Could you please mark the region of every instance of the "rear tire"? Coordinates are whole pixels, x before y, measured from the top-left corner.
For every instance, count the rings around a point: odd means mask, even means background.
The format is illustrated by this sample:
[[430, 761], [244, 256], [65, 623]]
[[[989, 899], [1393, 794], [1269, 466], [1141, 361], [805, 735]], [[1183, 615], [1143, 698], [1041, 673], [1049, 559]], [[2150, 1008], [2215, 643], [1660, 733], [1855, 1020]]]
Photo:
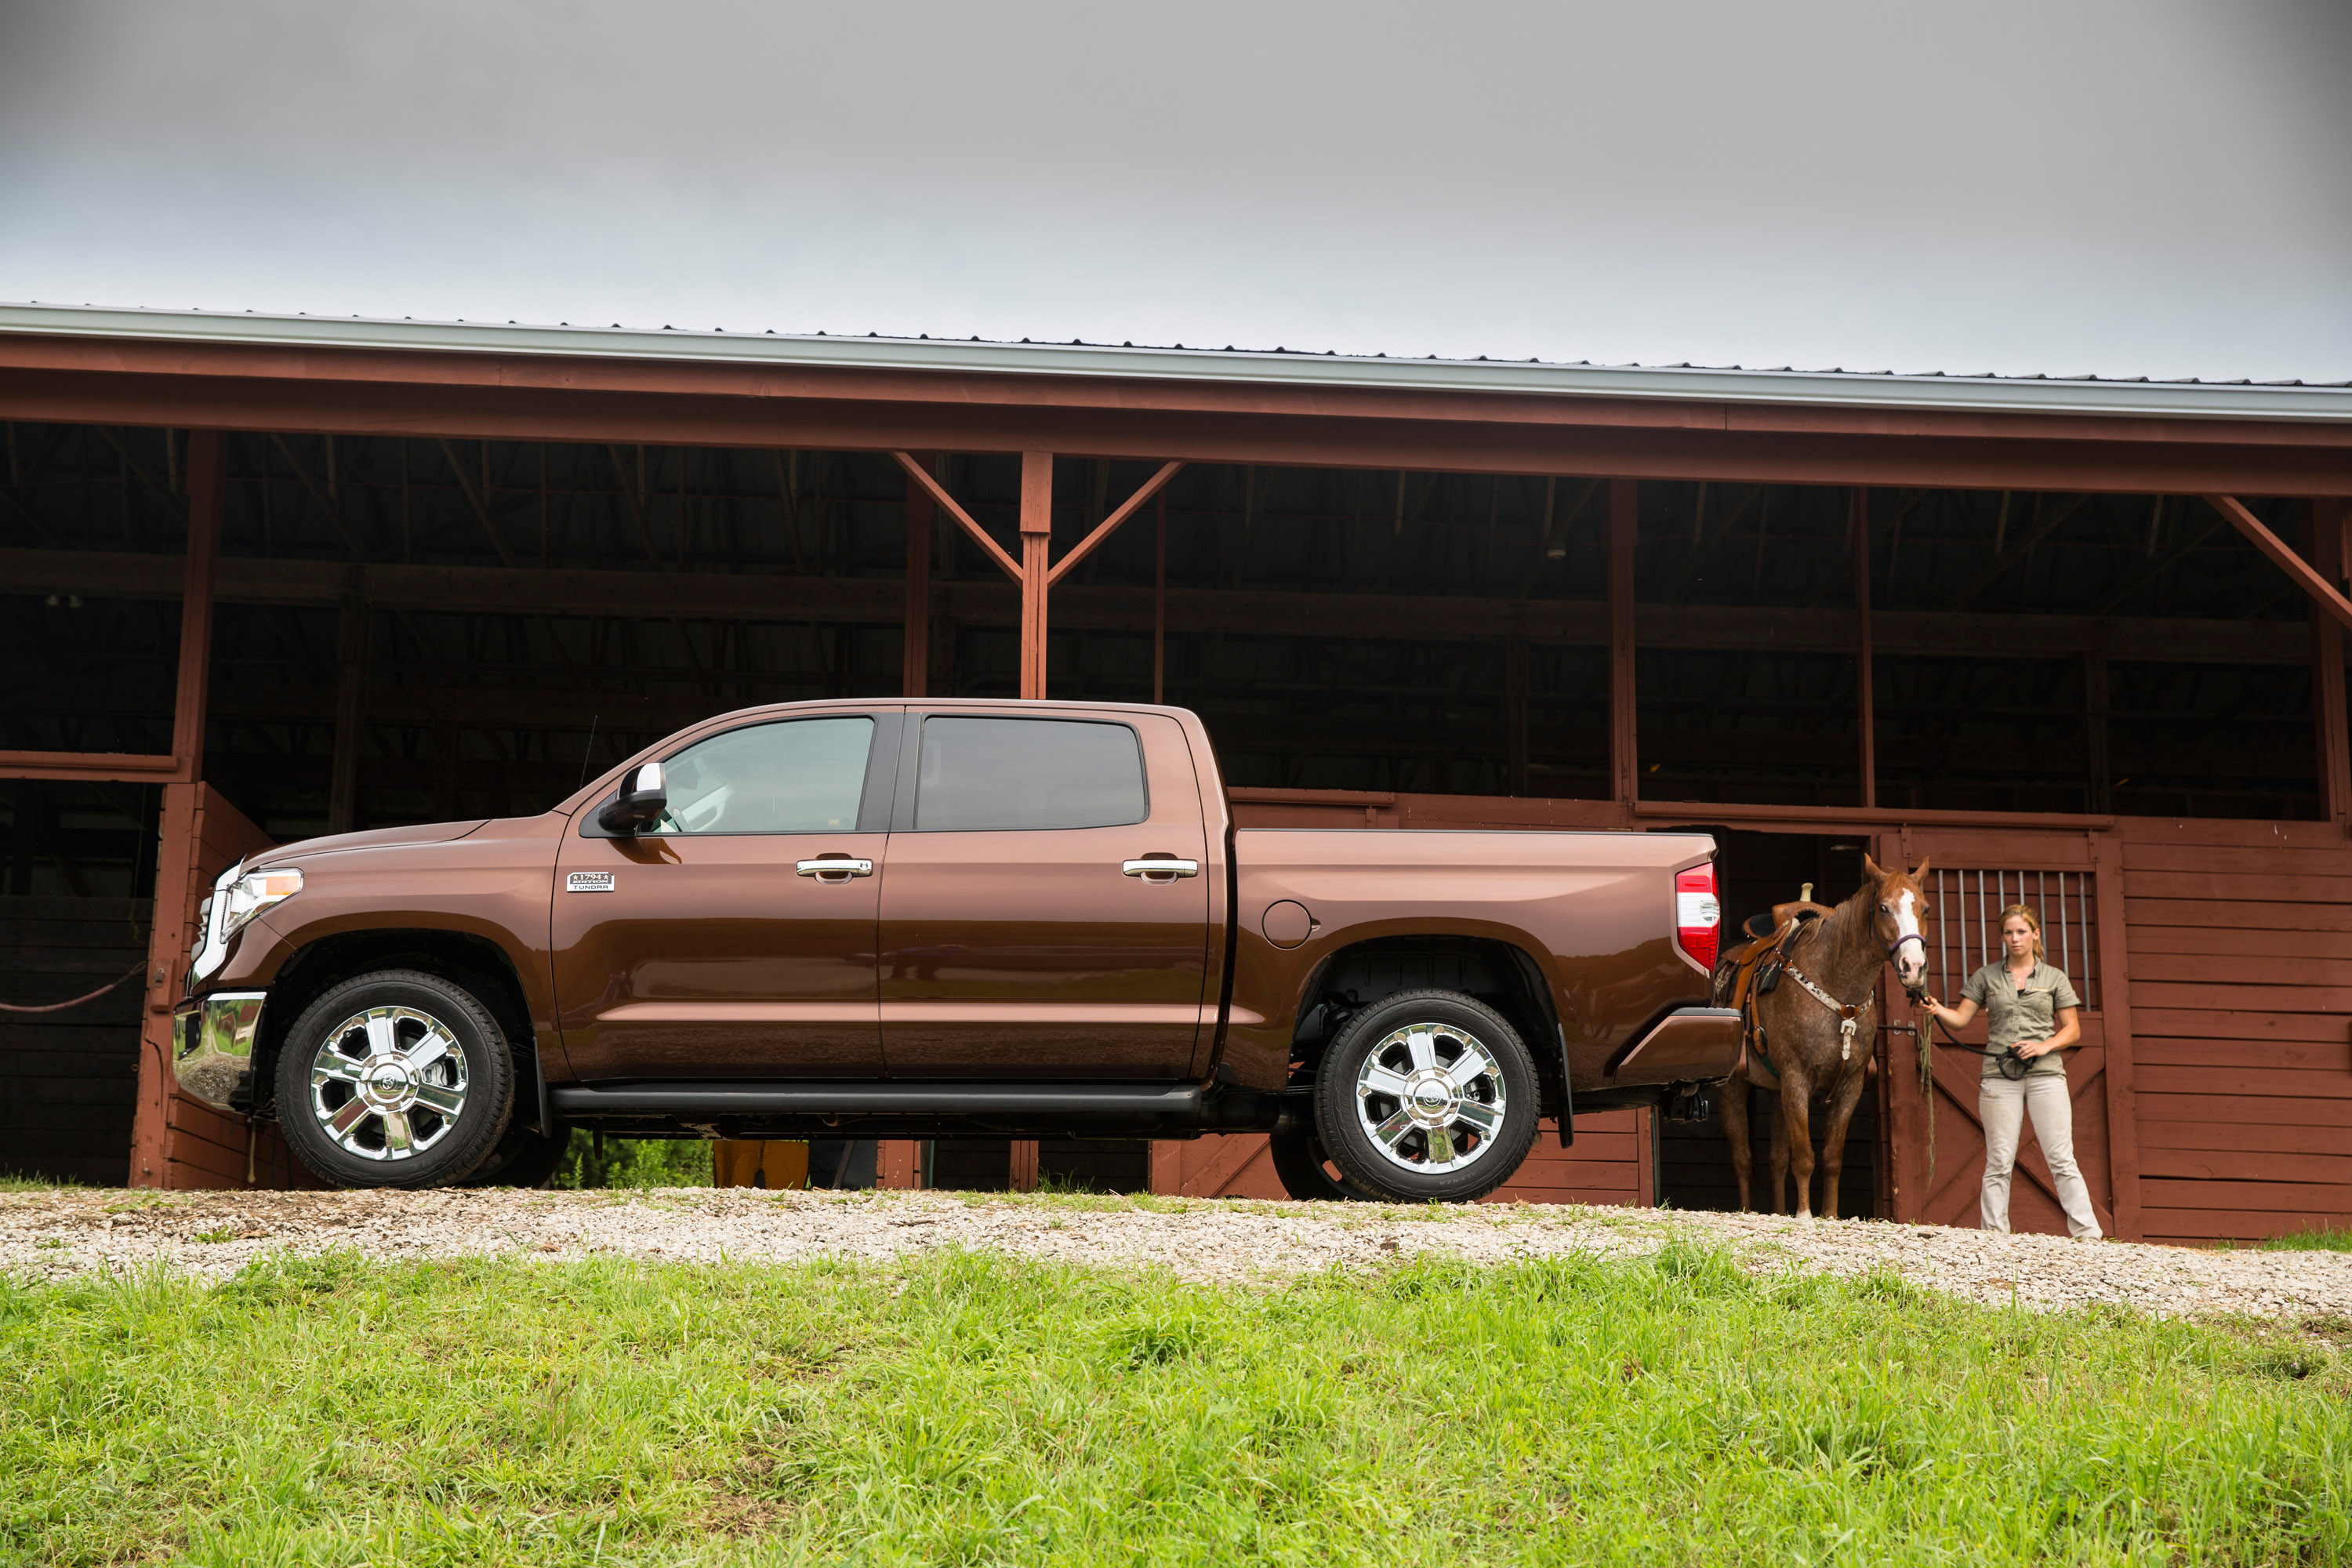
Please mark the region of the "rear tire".
[[1394, 994], [1357, 1014], [1326, 1051], [1317, 1076], [1315, 1107], [1321, 1143], [1347, 1182], [1381, 1198], [1400, 1202], [1467, 1202], [1484, 1195], [1508, 1180], [1525, 1158], [1537, 1132], [1540, 1094], [1532, 1058], [1513, 1026], [1497, 1013], [1473, 996], [1441, 989]]
[[490, 1012], [462, 986], [440, 976], [411, 969], [361, 974], [330, 988], [298, 1016], [280, 1048], [275, 1074], [278, 1115], [288, 1145], [306, 1167], [323, 1179], [343, 1186], [418, 1188], [451, 1185], [474, 1173], [497, 1148], [508, 1127], [517, 1079], [511, 1049]]
[[510, 1126], [504, 1138], [481, 1166], [457, 1184], [468, 1188], [484, 1187], [543, 1188], [562, 1167], [570, 1148], [571, 1135], [568, 1129], [550, 1138], [529, 1127]]
[[1299, 1201], [1347, 1201], [1366, 1199], [1371, 1194], [1354, 1189], [1331, 1173], [1326, 1163], [1328, 1157], [1318, 1139], [1310, 1131], [1269, 1134], [1269, 1151], [1276, 1174], [1288, 1197]]

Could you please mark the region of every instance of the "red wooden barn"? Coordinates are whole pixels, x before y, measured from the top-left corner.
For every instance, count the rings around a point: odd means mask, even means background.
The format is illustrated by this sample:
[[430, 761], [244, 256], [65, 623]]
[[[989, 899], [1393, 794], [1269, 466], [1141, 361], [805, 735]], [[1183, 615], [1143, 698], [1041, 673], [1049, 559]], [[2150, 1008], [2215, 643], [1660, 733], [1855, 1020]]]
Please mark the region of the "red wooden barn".
[[[2352, 1218], [2352, 794], [2343, 638], [2352, 389], [1347, 359], [1307, 354], [553, 329], [11, 307], [1, 309], [0, 783], [9, 824], [0, 896], [0, 1002], [59, 1000], [145, 965], [95, 1004], [0, 1021], [0, 1168], [163, 1186], [290, 1180], [276, 1139], [169, 1094], [163, 1029], [201, 883], [250, 847], [335, 829], [541, 809], [599, 764], [711, 710], [794, 698], [893, 692], [1162, 700], [1201, 710], [1219, 742], [1244, 823], [1717, 830], [1733, 917], [1814, 885], [1842, 896], [1864, 855], [1933, 866], [1933, 954], [1944, 994], [1988, 952], [1990, 915], [2019, 896], [2039, 906], [2090, 1019], [2072, 1077], [2084, 1162], [2113, 1231], [2162, 1240], [2267, 1236]], [[1925, 1089], [1909, 1037], [1880, 1036], [1885, 1064], [1851, 1154], [1842, 1211], [1973, 1224], [1975, 1058], [1943, 1052]], [[1579, 1119], [1571, 1150], [1545, 1142], [1505, 1197], [1723, 1207], [1730, 1184], [1718, 1128], [1622, 1112]], [[1258, 1140], [1186, 1143], [889, 1146], [887, 1180], [1006, 1185], [1054, 1174], [1170, 1192], [1273, 1194]], [[2018, 1222], [2058, 1226], [2029, 1142]], [[1010, 580], [968, 530], [1022, 543]], [[1066, 577], [1042, 565], [1110, 528]]]

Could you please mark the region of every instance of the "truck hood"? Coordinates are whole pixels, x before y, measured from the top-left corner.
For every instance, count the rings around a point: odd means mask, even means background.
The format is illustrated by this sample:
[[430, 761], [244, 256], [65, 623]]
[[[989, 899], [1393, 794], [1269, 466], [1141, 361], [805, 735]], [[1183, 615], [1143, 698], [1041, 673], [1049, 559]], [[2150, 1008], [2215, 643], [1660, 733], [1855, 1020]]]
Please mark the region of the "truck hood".
[[319, 837], [276, 847], [251, 858], [247, 868], [281, 864], [342, 851], [443, 843], [463, 838], [483, 827], [490, 818], [419, 825]]

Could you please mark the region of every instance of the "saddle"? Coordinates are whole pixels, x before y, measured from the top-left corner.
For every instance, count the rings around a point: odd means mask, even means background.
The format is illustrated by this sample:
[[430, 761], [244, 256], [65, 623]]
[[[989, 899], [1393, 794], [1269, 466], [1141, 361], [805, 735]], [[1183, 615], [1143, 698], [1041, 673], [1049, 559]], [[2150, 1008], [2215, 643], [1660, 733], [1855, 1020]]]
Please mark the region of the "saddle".
[[1742, 1018], [1743, 1062], [1761, 1070], [1763, 1078], [1776, 1082], [1779, 1075], [1769, 1061], [1763, 1030], [1755, 1018], [1754, 1001], [1775, 988], [1789, 960], [1789, 947], [1805, 926], [1833, 912], [1830, 908], [1805, 899], [1776, 904], [1768, 914], [1753, 915], [1742, 928], [1749, 939], [1727, 951], [1721, 961], [1732, 965], [1728, 994], [1717, 1004], [1738, 1009]]
[[1731, 948], [1723, 957], [1734, 966], [1729, 995], [1723, 1005], [1744, 1010], [1751, 997], [1769, 993], [1778, 983], [1780, 969], [1785, 965], [1788, 945], [1806, 924], [1834, 912], [1828, 907], [1802, 900], [1776, 904], [1768, 914], [1753, 915], [1742, 929], [1749, 940]]

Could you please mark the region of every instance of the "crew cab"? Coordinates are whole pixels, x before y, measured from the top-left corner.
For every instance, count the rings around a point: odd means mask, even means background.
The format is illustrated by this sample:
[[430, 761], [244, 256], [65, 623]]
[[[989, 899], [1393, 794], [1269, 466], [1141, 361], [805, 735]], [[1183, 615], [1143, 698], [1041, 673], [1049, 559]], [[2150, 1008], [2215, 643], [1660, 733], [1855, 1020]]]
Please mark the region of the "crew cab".
[[174, 1067], [184, 1090], [219, 1108], [277, 1120], [297, 1157], [331, 1183], [405, 1187], [544, 1180], [572, 1128], [668, 1137], [1152, 1137], [1264, 1131], [1294, 1195], [1468, 1200], [1507, 1180], [1549, 1118], [1566, 1143], [1577, 1111], [1684, 1097], [1729, 1073], [1740, 1051], [1737, 1016], [1706, 1006], [1718, 921], [1711, 839], [1690, 833], [1237, 829], [1205, 727], [1189, 710], [1137, 704], [913, 700], [800, 702], [722, 714], [653, 745], [543, 815], [341, 834], [278, 847], [226, 870], [207, 900], [177, 1025]]

